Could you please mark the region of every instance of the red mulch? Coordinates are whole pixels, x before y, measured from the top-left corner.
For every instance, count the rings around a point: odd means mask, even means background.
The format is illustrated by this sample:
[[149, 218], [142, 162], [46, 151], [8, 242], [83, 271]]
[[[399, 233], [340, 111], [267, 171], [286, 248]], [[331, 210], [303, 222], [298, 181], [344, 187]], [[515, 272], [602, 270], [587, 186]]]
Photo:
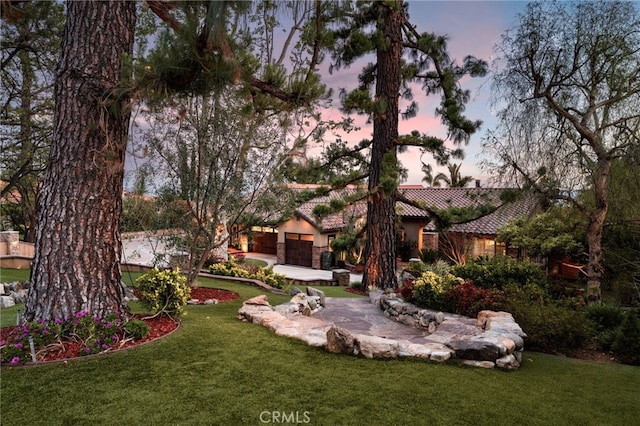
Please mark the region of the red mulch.
[[349, 287], [346, 287], [345, 290], [347, 292], [359, 295], [366, 296], [368, 295], [368, 293], [364, 291], [357, 289]]
[[216, 299], [220, 303], [231, 301], [239, 298], [239, 294], [231, 291], [219, 289], [211, 288], [200, 287], [192, 288], [190, 293], [191, 299], [196, 299], [200, 301], [204, 301], [208, 299]]
[[[131, 319], [142, 319], [150, 328], [148, 336], [146, 338], [134, 341], [132, 340], [125, 340], [123, 344], [105, 351], [105, 353], [112, 352], [139, 345], [162, 337], [172, 332], [179, 326], [179, 322], [165, 315], [152, 318], [144, 318], [148, 315], [138, 314], [134, 314]], [[82, 342], [65, 341], [63, 346], [53, 347], [45, 353], [40, 354], [38, 360], [39, 362], [50, 361], [57, 361], [81, 356], [80, 351], [82, 348]], [[239, 294], [227, 290], [199, 287], [191, 289], [191, 298], [203, 301], [209, 299], [216, 299], [220, 303], [228, 302], [239, 298]], [[0, 328], [0, 340], [9, 339], [11, 332], [18, 326], [9, 326], [11, 327]]]

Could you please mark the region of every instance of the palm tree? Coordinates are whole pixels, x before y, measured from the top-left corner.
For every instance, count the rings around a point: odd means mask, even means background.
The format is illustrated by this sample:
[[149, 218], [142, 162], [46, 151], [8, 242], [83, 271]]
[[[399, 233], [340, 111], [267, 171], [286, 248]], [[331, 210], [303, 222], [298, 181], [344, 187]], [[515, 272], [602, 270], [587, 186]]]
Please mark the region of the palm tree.
[[[460, 172], [461, 164], [449, 164], [447, 168], [449, 172], [449, 176], [443, 173], [438, 173], [432, 180], [432, 187], [440, 187], [441, 185], [440, 181], [443, 181], [447, 187], [454, 188], [461, 188], [465, 187], [473, 180], [473, 176], [462, 176]], [[427, 177], [431, 177], [428, 174]], [[425, 169], [423, 166], [423, 170]]]
[[425, 175], [422, 179], [422, 181], [427, 183], [427, 185], [432, 186], [434, 179], [432, 166], [423, 162], [422, 163], [422, 171]]

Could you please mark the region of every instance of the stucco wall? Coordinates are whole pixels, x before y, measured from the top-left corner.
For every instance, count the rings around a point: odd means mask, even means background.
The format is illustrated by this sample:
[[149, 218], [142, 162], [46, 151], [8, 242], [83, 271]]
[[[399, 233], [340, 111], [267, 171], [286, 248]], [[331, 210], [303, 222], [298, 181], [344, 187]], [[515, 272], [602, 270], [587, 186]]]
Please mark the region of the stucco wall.
[[303, 219], [298, 218], [294, 218], [287, 221], [278, 228], [278, 243], [284, 243], [285, 241], [286, 233], [291, 233], [313, 235], [313, 245], [317, 247], [323, 247], [328, 245], [328, 234], [322, 234], [310, 223]]

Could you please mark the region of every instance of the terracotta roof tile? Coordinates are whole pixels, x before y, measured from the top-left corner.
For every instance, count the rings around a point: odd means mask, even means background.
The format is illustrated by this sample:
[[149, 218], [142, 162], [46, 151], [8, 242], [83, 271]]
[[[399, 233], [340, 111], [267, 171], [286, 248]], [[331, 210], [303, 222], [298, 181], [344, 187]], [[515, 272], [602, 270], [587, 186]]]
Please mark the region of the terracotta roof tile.
[[[453, 207], [469, 207], [490, 204], [497, 207], [494, 211], [475, 220], [452, 226], [451, 232], [482, 234], [495, 234], [497, 230], [511, 219], [518, 216], [532, 214], [537, 205], [536, 197], [527, 196], [517, 201], [504, 203], [499, 199], [503, 189], [487, 188], [432, 188], [406, 187], [399, 190], [407, 198], [416, 202], [422, 203], [427, 207], [443, 210]], [[319, 222], [312, 213], [316, 205], [327, 204], [333, 199], [355, 194], [356, 188], [348, 188], [343, 190], [331, 192], [328, 196], [315, 198], [296, 209], [296, 214], [324, 232], [340, 230], [348, 223], [350, 217], [364, 217], [366, 213], [366, 203], [362, 201], [348, 207], [342, 212], [329, 215]], [[428, 219], [427, 211], [400, 201], [397, 205], [400, 216], [411, 218], [421, 218]], [[424, 228], [435, 230], [431, 223]]]

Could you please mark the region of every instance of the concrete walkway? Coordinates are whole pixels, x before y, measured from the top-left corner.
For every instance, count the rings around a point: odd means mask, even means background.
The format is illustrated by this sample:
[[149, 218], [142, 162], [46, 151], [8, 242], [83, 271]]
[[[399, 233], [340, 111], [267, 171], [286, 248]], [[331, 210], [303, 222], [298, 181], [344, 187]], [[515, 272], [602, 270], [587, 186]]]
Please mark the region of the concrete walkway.
[[[287, 278], [305, 281], [325, 280], [329, 281], [333, 279], [333, 275], [331, 270], [320, 270], [292, 265], [286, 265], [276, 264], [276, 257], [277, 256], [259, 253], [246, 253], [246, 258], [262, 260], [267, 262], [268, 266], [273, 266], [274, 272], [285, 275]], [[350, 280], [351, 283], [362, 281], [362, 274], [350, 273]]]

